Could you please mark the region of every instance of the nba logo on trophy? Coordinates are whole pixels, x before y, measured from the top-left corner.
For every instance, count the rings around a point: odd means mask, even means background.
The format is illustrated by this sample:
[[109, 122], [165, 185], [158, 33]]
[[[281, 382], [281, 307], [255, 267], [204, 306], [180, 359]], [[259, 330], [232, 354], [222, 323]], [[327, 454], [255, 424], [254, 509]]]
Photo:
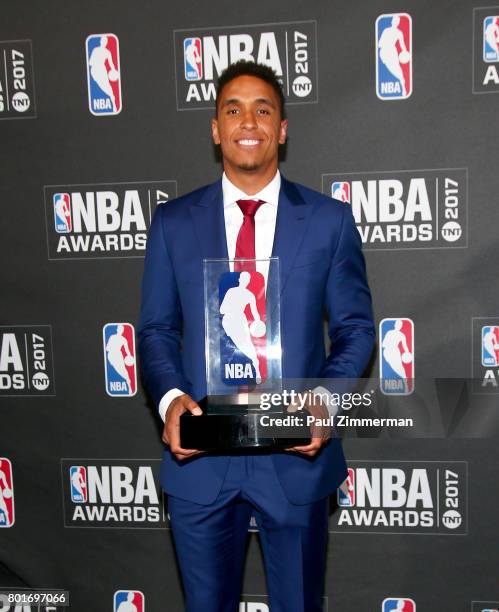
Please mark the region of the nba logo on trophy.
[[240, 272], [227, 272], [220, 277], [219, 292], [221, 323], [222, 327], [220, 353], [222, 366], [221, 373], [223, 383], [230, 385], [260, 384], [266, 380], [267, 373], [266, 352], [265, 281], [261, 272], [244, 270]]

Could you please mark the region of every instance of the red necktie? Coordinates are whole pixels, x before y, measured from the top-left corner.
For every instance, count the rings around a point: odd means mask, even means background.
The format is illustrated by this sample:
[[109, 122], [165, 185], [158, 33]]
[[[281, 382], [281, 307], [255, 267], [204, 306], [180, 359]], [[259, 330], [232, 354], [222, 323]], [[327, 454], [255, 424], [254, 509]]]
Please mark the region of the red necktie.
[[[235, 259], [255, 259], [255, 221], [254, 216], [261, 205], [265, 203], [263, 200], [238, 200], [237, 203], [244, 216], [243, 222], [238, 234], [236, 244]], [[256, 270], [254, 262], [236, 262], [234, 264], [234, 271], [252, 271]]]

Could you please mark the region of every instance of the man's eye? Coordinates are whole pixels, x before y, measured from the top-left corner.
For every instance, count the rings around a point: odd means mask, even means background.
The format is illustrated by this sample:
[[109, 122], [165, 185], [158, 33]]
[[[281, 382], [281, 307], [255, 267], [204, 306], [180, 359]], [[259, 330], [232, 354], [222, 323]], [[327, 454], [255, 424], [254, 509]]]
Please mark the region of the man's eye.
[[234, 109], [229, 109], [227, 112], [227, 114], [234, 114], [238, 113], [238, 109], [236, 108], [232, 108]]
[[259, 108], [257, 112], [260, 114], [266, 114], [266, 115], [270, 114], [268, 110], [264, 108], [260, 109]]

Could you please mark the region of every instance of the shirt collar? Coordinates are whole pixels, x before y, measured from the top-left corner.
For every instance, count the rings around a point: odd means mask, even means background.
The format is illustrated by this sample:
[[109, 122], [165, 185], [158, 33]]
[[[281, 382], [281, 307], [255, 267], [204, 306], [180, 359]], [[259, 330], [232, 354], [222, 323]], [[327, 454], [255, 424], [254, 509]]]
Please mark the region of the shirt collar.
[[240, 199], [251, 199], [255, 200], [259, 199], [272, 205], [277, 207], [281, 182], [281, 176], [279, 170], [277, 170], [276, 174], [270, 182], [259, 192], [251, 196], [245, 193], [233, 184], [228, 178], [224, 171], [222, 178], [222, 185], [224, 208], [233, 204]]

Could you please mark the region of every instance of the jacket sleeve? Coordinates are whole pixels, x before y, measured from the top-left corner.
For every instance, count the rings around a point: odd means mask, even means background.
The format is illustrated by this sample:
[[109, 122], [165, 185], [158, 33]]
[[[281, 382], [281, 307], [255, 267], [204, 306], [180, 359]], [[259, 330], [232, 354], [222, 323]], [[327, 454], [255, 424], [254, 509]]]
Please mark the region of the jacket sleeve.
[[154, 214], [148, 236], [142, 284], [141, 305], [137, 336], [139, 353], [143, 378], [157, 408], [162, 398], [167, 391], [175, 388], [188, 390], [183, 370], [181, 356], [182, 314], [175, 275], [165, 237], [164, 226], [164, 213], [163, 204], [158, 206]]
[[328, 332], [331, 343], [331, 349], [321, 373], [321, 378], [345, 378], [356, 379], [362, 375], [369, 361], [375, 341], [375, 334], [370, 291], [367, 281], [361, 239], [353, 218], [350, 206], [342, 205], [342, 218], [338, 241], [329, 272], [326, 288], [326, 305], [328, 313]]

